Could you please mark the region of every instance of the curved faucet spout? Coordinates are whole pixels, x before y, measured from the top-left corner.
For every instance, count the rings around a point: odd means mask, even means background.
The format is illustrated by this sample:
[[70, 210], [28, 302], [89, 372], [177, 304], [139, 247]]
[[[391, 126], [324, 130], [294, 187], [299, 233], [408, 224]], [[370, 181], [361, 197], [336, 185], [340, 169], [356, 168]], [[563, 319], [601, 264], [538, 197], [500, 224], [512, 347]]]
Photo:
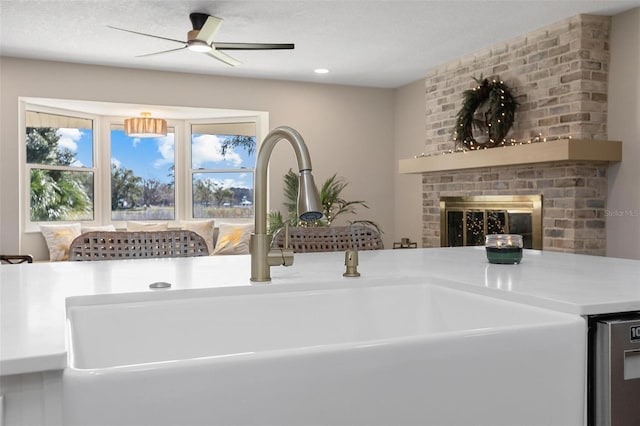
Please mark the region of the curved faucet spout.
[[271, 131], [260, 146], [257, 156], [254, 183], [255, 226], [254, 233], [251, 237], [252, 276], [251, 281], [270, 281], [270, 266], [290, 264], [293, 262], [292, 253], [270, 253], [271, 238], [267, 233], [267, 173], [268, 165], [272, 151], [278, 141], [285, 139], [290, 143], [295, 152], [300, 174], [298, 201], [298, 215], [302, 221], [310, 221], [319, 220], [322, 216], [322, 207], [318, 193], [311, 174], [312, 168], [308, 149], [301, 135], [295, 130], [289, 127], [283, 126]]

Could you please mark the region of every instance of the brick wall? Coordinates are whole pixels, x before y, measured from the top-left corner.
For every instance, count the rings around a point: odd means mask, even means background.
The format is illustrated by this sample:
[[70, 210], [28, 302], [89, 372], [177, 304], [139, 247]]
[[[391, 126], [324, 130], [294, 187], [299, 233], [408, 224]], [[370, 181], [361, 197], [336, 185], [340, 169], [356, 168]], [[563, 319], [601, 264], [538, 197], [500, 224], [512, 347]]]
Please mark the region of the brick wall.
[[543, 202], [542, 214], [543, 218], [543, 250], [550, 250], [598, 255], [604, 255], [606, 247], [605, 220], [605, 209], [607, 189], [607, 164], [601, 164], [574, 162], [567, 163], [544, 163], [527, 166], [496, 167], [473, 169], [457, 173], [445, 172], [423, 173], [423, 247], [440, 247], [440, 214], [439, 205], [440, 197], [451, 196], [499, 195], [535, 195], [542, 194]]
[[[579, 15], [429, 70], [426, 77], [425, 97], [426, 103], [426, 144], [423, 152], [428, 155], [456, 149], [452, 135], [458, 110], [462, 107], [462, 92], [476, 85], [472, 77], [500, 78], [509, 86], [520, 104], [510, 137], [522, 142], [530, 140], [541, 134], [544, 138], [571, 137], [577, 139], [607, 139], [606, 123], [610, 17]], [[423, 173], [423, 245], [428, 248], [440, 246], [439, 196], [495, 195], [518, 195], [543, 194], [543, 249], [605, 255], [606, 241], [604, 212], [607, 193], [606, 164], [580, 163], [549, 164], [497, 167], [450, 172]]]

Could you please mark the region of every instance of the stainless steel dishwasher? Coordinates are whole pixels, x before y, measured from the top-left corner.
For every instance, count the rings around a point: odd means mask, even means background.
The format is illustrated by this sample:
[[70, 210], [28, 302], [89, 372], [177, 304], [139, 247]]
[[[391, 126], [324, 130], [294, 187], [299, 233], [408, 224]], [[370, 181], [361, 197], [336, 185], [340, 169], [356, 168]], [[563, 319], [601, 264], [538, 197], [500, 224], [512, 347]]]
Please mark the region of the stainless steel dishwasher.
[[640, 312], [632, 312], [612, 315], [590, 317], [590, 324], [589, 375], [588, 396], [589, 404], [588, 423], [592, 426], [640, 426]]

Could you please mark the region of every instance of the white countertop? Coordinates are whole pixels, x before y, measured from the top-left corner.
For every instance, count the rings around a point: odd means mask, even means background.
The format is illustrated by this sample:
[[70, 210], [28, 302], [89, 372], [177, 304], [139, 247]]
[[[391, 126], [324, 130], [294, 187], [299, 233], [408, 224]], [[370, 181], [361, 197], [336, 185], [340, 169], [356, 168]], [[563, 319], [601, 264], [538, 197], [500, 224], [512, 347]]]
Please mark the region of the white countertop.
[[[246, 255], [163, 259], [41, 263], [0, 266], [0, 374], [5, 375], [65, 368], [67, 363], [65, 337], [65, 299], [71, 296], [240, 286], [342, 282], [348, 287], [349, 282], [386, 279], [390, 282], [428, 282], [578, 315], [590, 315], [619, 312], [640, 311], [640, 261], [526, 250], [521, 265], [494, 265], [487, 262], [483, 247], [365, 251], [359, 253], [360, 278], [344, 278], [344, 253], [296, 254], [293, 267], [271, 267], [272, 283], [250, 283], [250, 257]], [[148, 285], [157, 281], [171, 282], [172, 290], [150, 290]]]

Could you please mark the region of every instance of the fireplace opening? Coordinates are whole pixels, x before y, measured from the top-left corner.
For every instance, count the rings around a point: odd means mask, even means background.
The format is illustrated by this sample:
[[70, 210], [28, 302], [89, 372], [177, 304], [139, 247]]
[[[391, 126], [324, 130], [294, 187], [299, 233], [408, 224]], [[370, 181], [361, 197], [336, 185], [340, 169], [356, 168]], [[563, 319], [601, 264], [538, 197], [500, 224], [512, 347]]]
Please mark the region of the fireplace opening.
[[542, 249], [542, 195], [515, 196], [483, 195], [484, 196], [440, 197], [440, 209], [441, 247], [485, 245], [485, 235], [494, 234], [517, 234], [522, 235], [524, 248], [537, 249]]

